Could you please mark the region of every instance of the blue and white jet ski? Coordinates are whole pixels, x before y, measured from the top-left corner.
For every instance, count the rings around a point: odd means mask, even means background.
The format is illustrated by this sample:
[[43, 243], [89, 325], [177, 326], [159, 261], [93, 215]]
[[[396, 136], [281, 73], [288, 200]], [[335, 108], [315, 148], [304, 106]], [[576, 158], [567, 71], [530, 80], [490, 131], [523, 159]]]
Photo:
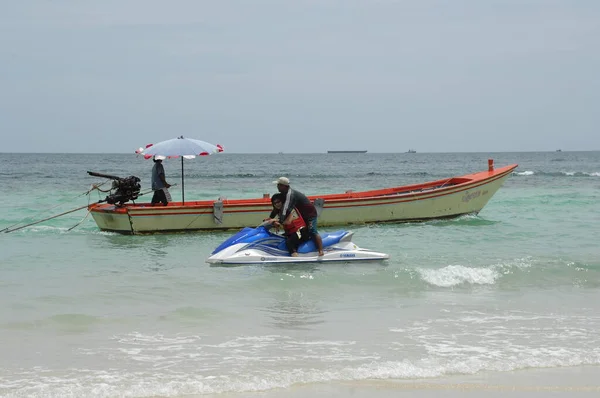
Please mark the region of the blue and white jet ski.
[[293, 263], [318, 262], [384, 260], [389, 258], [388, 254], [376, 252], [356, 246], [352, 241], [353, 232], [341, 230], [329, 233], [321, 233], [324, 255], [318, 256], [316, 247], [312, 239], [299, 245], [298, 252], [299, 256], [295, 257], [290, 256], [283, 236], [272, 233], [263, 225], [256, 228], [245, 228], [225, 241], [215, 249], [206, 261], [211, 264], [228, 264], [233, 265], [256, 264]]

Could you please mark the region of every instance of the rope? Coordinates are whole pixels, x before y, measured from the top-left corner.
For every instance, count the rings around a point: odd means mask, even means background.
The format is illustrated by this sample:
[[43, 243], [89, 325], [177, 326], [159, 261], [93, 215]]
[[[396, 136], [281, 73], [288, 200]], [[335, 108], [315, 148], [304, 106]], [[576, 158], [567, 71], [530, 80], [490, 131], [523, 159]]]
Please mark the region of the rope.
[[[71, 201], [80, 197], [84, 195], [88, 195], [95, 189], [99, 189], [96, 187], [98, 187], [104, 184], [105, 183], [100, 183], [102, 184], [92, 184], [92, 187], [87, 191], [74, 197], [70, 200], [68, 201]], [[11, 232], [11, 228], [12, 229], [25, 221], [22, 220], [5, 228], [1, 230], [0, 229], [0, 233], [3, 232]], [[41, 211], [37, 212], [36, 215], [43, 213], [48, 212], [56, 208], [64, 205], [64, 203], [60, 203], [56, 205]]]
[[111, 189], [105, 190], [101, 190], [99, 187], [110, 181], [108, 180], [105, 181], [100, 183], [95, 183], [91, 184], [91, 188], [86, 192], [79, 196], [81, 196], [84, 194], [85, 194], [89, 195], [93, 190], [97, 190], [101, 192], [110, 192]]
[[[91, 209], [89, 208], [90, 204], [88, 202], [88, 210], [85, 216], [77, 223], [68, 229], [67, 232], [68, 232], [72, 230], [78, 226], [84, 221], [85, 221], [91, 212]], [[138, 194], [138, 198], [139, 197], [154, 191], [150, 190], [149, 191]], [[106, 191], [101, 191], [103, 190], [97, 189], [101, 192], [110, 192], [110, 190]], [[89, 194], [94, 188], [93, 188], [87, 193]], [[100, 203], [104, 201], [100, 201], [96, 203]], [[13, 232], [11, 231], [6, 231], [9, 232]]]
[[442, 188], [452, 180], [452, 178], [447, 179], [441, 186], [437, 187], [439, 188]]
[[51, 219], [77, 211], [82, 209], [88, 207], [87, 203], [86, 205], [67, 211], [53, 216], [24, 225], [16, 228], [8, 229], [10, 228], [6, 228], [1, 232], [8, 233], [13, 232], [24, 228], [33, 225], [38, 224], [42, 222], [47, 221]]
[[91, 213], [91, 209], [88, 208], [88, 210], [85, 216], [76, 224], [67, 230], [67, 231], [71, 231], [72, 230], [76, 227], [80, 225], [89, 215]]
[[[91, 205], [88, 199], [88, 204], [71, 210], [36, 221], [14, 228], [16, 226], [23, 223], [23, 220], [17, 223], [3, 229], [0, 232], [7, 233], [13, 232], [24, 228], [68, 214], [76, 211], [81, 210]], [[75, 198], [79, 197], [83, 195], [87, 194], [89, 200], [89, 196], [93, 190], [97, 190], [101, 192], [109, 192], [107, 191], [103, 191], [97, 188], [105, 183], [100, 184], [92, 184], [92, 187], [87, 191], [82, 194], [76, 196]], [[72, 227], [66, 231], [70, 231], [82, 223], [90, 214], [91, 210], [88, 211], [84, 218]], [[147, 191], [139, 194], [138, 193], [138, 197], [153, 192], [151, 189]], [[45, 210], [48, 211], [64, 204], [59, 204]], [[98, 200], [100, 201], [91, 204], [98, 204], [106, 201], [104, 200]]]

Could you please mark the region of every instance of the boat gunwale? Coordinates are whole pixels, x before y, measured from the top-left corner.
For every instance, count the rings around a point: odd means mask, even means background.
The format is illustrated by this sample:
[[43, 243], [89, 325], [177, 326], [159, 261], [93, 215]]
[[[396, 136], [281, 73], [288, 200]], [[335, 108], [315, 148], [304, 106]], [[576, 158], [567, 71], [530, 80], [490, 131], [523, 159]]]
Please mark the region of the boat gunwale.
[[[427, 196], [423, 195], [410, 197], [398, 195], [392, 195], [376, 197], [357, 199], [333, 200], [325, 201], [327, 209], [354, 208], [358, 207], [381, 206], [395, 205], [399, 203], [421, 201], [453, 194], [486, 185], [498, 179], [503, 178], [506, 174], [499, 174], [494, 179], [478, 180], [468, 186], [462, 186], [460, 189], [449, 192], [441, 192], [441, 190], [434, 190], [427, 192]], [[165, 210], [159, 213], [157, 211], [143, 212], [144, 209], [137, 209], [128, 214], [132, 217], [159, 216], [176, 215], [189, 215], [212, 214], [212, 207], [208, 206], [204, 207], [197, 207], [184, 212], [185, 207], [181, 206], [178, 207], [174, 206], [170, 208], [166, 207], [157, 207], [156, 210]], [[237, 206], [241, 209], [229, 208], [225, 208], [225, 212], [230, 214], [262, 211], [266, 210], [256, 207], [249, 209], [250, 206]], [[264, 203], [263, 207], [271, 204]], [[237, 207], [233, 205], [230, 207]]]
[[[309, 200], [324, 199], [328, 208], [386, 205], [410, 201], [423, 200], [463, 191], [487, 184], [503, 177], [512, 172], [519, 165], [513, 164], [490, 171], [483, 171], [470, 174], [416, 184], [373, 190], [308, 196]], [[181, 215], [186, 213], [180, 210], [187, 210], [197, 214], [199, 209], [211, 213], [214, 203], [220, 200], [229, 213], [244, 212], [251, 208], [263, 208], [271, 205], [270, 198], [251, 198], [249, 199], [234, 199], [230, 200], [224, 199], [197, 201], [189, 202], [183, 205], [178, 202], [172, 202], [167, 206], [148, 207], [148, 203], [133, 203], [117, 206], [104, 203], [96, 203], [89, 206], [90, 212], [127, 214], [134, 216], [157, 215], [159, 211], [164, 215]], [[444, 184], [454, 179], [469, 179], [466, 181], [451, 185], [438, 187], [437, 184]], [[367, 201], [383, 201], [380, 203], [363, 203]], [[234, 207], [242, 207], [246, 209], [235, 210]], [[393, 192], [401, 189], [403, 192]]]

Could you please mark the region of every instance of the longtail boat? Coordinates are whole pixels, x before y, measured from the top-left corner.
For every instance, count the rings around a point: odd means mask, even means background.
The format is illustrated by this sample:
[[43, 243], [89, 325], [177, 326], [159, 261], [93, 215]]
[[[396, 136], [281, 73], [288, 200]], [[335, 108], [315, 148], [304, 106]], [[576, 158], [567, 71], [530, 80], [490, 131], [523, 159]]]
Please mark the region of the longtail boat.
[[[518, 165], [514, 164], [495, 169], [491, 158], [488, 162], [488, 170], [461, 176], [417, 184], [373, 190], [309, 196], [317, 208], [319, 228], [355, 224], [422, 221], [457, 217], [462, 215], [479, 213]], [[250, 199], [225, 199], [178, 202], [171, 202], [166, 206], [152, 206], [148, 203], [93, 203], [88, 208], [100, 230], [126, 234], [169, 233], [191, 231], [228, 230], [258, 226], [272, 209], [270, 198], [268, 194], [260, 198]]]

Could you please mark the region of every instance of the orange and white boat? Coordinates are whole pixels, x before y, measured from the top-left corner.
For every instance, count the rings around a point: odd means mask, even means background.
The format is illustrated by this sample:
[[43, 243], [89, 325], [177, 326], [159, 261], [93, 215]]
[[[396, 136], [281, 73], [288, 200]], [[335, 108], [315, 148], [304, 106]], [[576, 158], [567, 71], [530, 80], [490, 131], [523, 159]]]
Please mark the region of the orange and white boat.
[[[466, 175], [418, 184], [366, 191], [308, 196], [314, 202], [319, 213], [319, 227], [325, 227], [354, 224], [421, 221], [456, 217], [462, 215], [479, 213], [518, 165], [514, 164], [494, 169], [493, 160], [488, 161], [488, 170]], [[89, 209], [100, 230], [128, 234], [165, 233], [175, 232], [237, 229], [259, 225], [272, 208], [269, 196], [253, 199], [233, 199], [176, 202], [172, 202], [165, 206], [152, 206], [148, 203], [127, 203], [120, 205], [101, 203], [90, 204]]]

